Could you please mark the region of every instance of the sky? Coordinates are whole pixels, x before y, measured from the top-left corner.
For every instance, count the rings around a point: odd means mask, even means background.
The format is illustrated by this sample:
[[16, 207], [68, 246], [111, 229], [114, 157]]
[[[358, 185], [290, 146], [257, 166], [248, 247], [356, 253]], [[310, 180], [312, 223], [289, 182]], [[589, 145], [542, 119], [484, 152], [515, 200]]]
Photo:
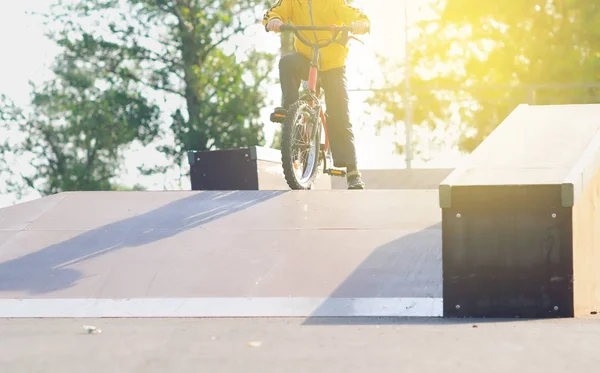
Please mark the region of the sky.
[[[45, 36], [45, 27], [39, 18], [28, 14], [32, 11], [44, 12], [53, 1], [49, 0], [22, 0], [0, 2], [0, 48], [2, 57], [0, 61], [0, 94], [5, 94], [19, 105], [26, 106], [29, 102], [31, 89], [29, 82], [39, 83], [52, 78], [49, 66], [60, 49]], [[356, 0], [355, 5], [362, 8], [371, 18], [372, 30], [370, 35], [360, 36], [366, 44], [353, 43], [348, 60], [348, 80], [350, 89], [369, 87], [371, 80], [380, 77], [375, 53], [379, 52], [401, 61], [404, 54], [404, 32], [403, 1], [377, 0]], [[368, 113], [364, 101], [368, 94], [363, 92], [350, 92], [351, 116], [355, 132], [359, 164], [361, 169], [386, 168], [405, 168], [405, 158], [394, 153], [394, 141], [404, 142], [404, 128], [401, 123], [395, 128], [390, 127], [378, 134], [375, 130], [376, 121], [382, 118]], [[118, 181], [129, 186], [139, 182], [152, 190], [175, 189], [190, 189], [189, 180], [180, 177], [179, 172], [175, 171], [168, 174], [151, 177], [141, 177], [135, 168], [142, 162], [148, 165], [154, 163], [165, 164], [165, 158], [152, 147], [145, 148], [137, 146], [127, 151], [125, 167]], [[249, 35], [238, 40], [246, 48], [254, 48], [276, 52], [279, 46], [279, 38], [272, 33], [268, 34], [258, 25], [249, 31]], [[444, 149], [429, 155], [430, 159], [427, 163], [416, 158], [413, 162], [413, 167], [454, 167], [463, 157], [452, 149]], [[267, 105], [262, 112], [267, 140], [271, 140], [277, 124], [269, 123], [268, 116], [272, 107]], [[280, 87], [275, 85], [269, 88], [269, 99], [276, 103], [280, 101]], [[14, 195], [0, 195], [0, 207], [18, 202]], [[409, 18], [417, 17], [419, 1], [409, 1]], [[24, 201], [39, 198], [38, 193], [31, 193], [20, 201]], [[415, 129], [415, 134], [426, 139], [428, 135]], [[28, 167], [24, 159], [17, 167]], [[180, 104], [170, 102], [165, 105], [174, 107]], [[0, 137], [8, 134], [0, 132]], [[0, 188], [3, 181], [0, 175]]]

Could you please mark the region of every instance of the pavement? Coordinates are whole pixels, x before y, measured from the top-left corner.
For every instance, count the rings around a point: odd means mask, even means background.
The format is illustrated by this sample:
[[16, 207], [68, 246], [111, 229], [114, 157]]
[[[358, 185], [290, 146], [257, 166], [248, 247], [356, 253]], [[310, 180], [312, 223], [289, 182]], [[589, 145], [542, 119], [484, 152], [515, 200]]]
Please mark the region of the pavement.
[[[503, 372], [513, 371], [537, 373], [597, 372], [600, 361], [597, 345], [600, 334], [600, 320], [583, 319], [528, 321], [503, 321], [487, 322], [410, 318], [397, 319], [381, 318], [353, 318], [343, 321], [326, 318], [307, 326], [302, 318], [252, 318], [232, 319], [211, 318], [206, 319], [36, 319], [0, 320], [0, 371], [13, 373], [28, 372], [94, 373], [141, 372], [145, 373], [186, 372], [375, 372]], [[88, 334], [83, 328], [87, 323], [101, 329], [100, 334]]]

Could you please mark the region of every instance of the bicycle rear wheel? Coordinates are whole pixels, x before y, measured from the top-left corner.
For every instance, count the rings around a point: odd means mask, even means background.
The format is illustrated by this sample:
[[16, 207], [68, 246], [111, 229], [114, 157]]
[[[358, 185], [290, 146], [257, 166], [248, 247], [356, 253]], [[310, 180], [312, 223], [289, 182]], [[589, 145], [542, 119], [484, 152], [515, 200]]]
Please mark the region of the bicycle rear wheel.
[[282, 127], [281, 151], [282, 157], [282, 165], [286, 181], [290, 188], [296, 190], [303, 190], [312, 189], [317, 174], [319, 162], [320, 140], [321, 133], [320, 122], [314, 122], [311, 115], [313, 110], [306, 101], [299, 101], [294, 104], [289, 109]]

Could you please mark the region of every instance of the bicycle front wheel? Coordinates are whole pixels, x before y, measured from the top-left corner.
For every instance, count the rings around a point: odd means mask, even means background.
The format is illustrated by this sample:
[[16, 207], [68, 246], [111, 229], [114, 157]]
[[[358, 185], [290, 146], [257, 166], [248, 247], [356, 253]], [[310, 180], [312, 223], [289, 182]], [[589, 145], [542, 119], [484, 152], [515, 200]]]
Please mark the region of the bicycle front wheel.
[[312, 189], [317, 173], [319, 161], [320, 141], [321, 132], [320, 127], [320, 123], [313, 121], [311, 115], [312, 109], [306, 101], [299, 101], [291, 106], [282, 127], [281, 142], [282, 165], [286, 181], [290, 188], [296, 190], [303, 190]]

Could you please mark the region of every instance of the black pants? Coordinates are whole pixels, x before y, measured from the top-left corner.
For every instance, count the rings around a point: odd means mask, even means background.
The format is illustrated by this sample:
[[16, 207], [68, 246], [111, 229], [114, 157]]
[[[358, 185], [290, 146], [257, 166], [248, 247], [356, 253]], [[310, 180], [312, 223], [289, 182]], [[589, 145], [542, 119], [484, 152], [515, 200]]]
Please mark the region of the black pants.
[[[325, 92], [325, 99], [327, 119], [327, 130], [335, 167], [341, 168], [345, 167], [356, 168], [357, 160], [352, 127], [349, 116], [349, 100], [347, 86], [346, 69], [343, 67], [319, 73], [320, 83]], [[280, 58], [279, 69], [282, 92], [282, 105], [286, 109], [298, 99], [301, 80], [307, 80], [311, 62], [299, 53], [292, 53]]]

